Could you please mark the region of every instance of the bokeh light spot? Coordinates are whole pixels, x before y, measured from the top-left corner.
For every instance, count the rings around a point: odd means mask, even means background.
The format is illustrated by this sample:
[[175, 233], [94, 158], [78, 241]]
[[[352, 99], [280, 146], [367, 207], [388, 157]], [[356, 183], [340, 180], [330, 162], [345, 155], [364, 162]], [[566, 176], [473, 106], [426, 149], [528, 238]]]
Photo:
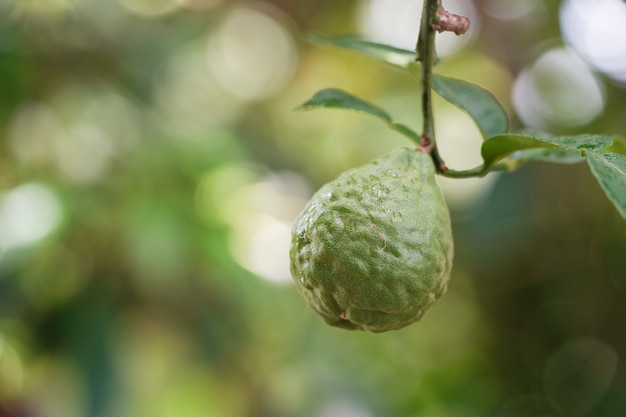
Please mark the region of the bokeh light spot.
[[200, 181], [196, 191], [196, 204], [199, 216], [209, 222], [220, 222], [228, 224], [234, 224], [245, 215], [248, 209], [245, 205], [243, 206], [239, 205], [235, 199], [237, 198], [237, 191], [244, 187], [254, 183], [259, 179], [259, 174], [255, 168], [244, 163], [231, 163], [212, 170], [206, 173]]
[[80, 86], [72, 85], [61, 89], [48, 101], [41, 103], [27, 103], [14, 112], [9, 129], [8, 142], [9, 152], [25, 166], [39, 168], [56, 168], [62, 175], [73, 183], [86, 184], [93, 183], [103, 179], [110, 171], [113, 160], [121, 153], [129, 151], [137, 143], [141, 128], [142, 113], [131, 102], [108, 86]]
[[291, 223], [279, 220], [266, 214], [247, 218], [250, 228], [241, 228], [236, 231], [232, 246], [233, 254], [240, 264], [252, 272], [269, 281], [280, 283], [288, 283], [292, 281], [289, 269], [289, 260], [288, 256], [291, 238]]
[[167, 132], [172, 134], [179, 138], [190, 136], [206, 130], [211, 127], [229, 125], [239, 115], [241, 108], [240, 102], [232, 97], [217, 81], [208, 67], [204, 49], [194, 44], [178, 48], [177, 52], [167, 59], [166, 63], [158, 72], [155, 80], [156, 110], [161, 127]]
[[38, 184], [26, 184], [9, 191], [0, 201], [0, 248], [11, 248], [31, 244], [42, 239], [51, 233], [61, 223], [62, 211], [61, 204], [53, 192], [46, 187]]
[[111, 157], [114, 153], [114, 148], [108, 136], [97, 126], [86, 124], [75, 126], [64, 135], [57, 137], [54, 143], [54, 150], [58, 166], [61, 172], [70, 180], [77, 183], [87, 183], [94, 182], [101, 178], [108, 172], [111, 161]]
[[273, 282], [286, 283], [291, 283], [291, 275], [289, 269], [289, 250], [291, 239], [291, 226], [293, 220], [306, 204], [309, 188], [299, 175], [289, 172], [274, 172], [266, 176], [256, 183], [240, 189], [233, 201], [239, 201], [238, 205], [249, 207], [248, 213], [234, 223], [233, 233], [231, 243], [234, 257], [247, 269], [263, 278]]
[[538, 59], [519, 74], [513, 86], [513, 104], [518, 115], [524, 124], [529, 127], [546, 130], [553, 126], [575, 127], [584, 125], [592, 121], [603, 109], [605, 104], [604, 89], [600, 82], [579, 57], [567, 49], [557, 48], [543, 53]]
[[251, 8], [239, 8], [229, 12], [213, 33], [209, 41], [206, 58], [210, 69], [224, 90], [244, 101], [252, 101], [267, 98], [279, 92], [291, 79], [295, 71], [297, 54], [295, 43], [291, 34], [274, 16], [279, 14], [272, 9], [268, 9], [271, 13]]
[[310, 195], [310, 189], [304, 180], [298, 174], [291, 172], [271, 172], [263, 174], [259, 170], [245, 165], [231, 165], [208, 174], [199, 184], [196, 195], [196, 199], [199, 215], [205, 218], [217, 217], [230, 226], [230, 248], [235, 259], [245, 268], [262, 278], [274, 282], [291, 282], [288, 253], [291, 239], [291, 225], [294, 219], [303, 208]]
[[555, 351], [547, 363], [544, 374], [544, 390], [548, 401], [559, 414], [575, 417], [585, 415], [599, 402], [609, 389], [617, 369], [618, 356], [612, 347], [600, 340], [593, 338], [572, 340]]
[[561, 30], [566, 41], [589, 63], [615, 80], [626, 83], [626, 34], [626, 3], [622, 0], [567, 0], [561, 3], [560, 16]]

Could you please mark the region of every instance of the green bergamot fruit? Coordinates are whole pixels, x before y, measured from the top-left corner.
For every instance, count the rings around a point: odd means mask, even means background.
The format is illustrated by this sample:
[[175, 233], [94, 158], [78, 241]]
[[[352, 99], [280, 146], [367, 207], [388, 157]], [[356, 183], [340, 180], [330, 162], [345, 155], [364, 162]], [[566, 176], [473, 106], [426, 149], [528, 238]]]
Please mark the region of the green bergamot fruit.
[[409, 148], [400, 148], [363, 166], [346, 172], [320, 189], [312, 198], [293, 226], [291, 249], [291, 272], [299, 290], [313, 309], [330, 325], [350, 329], [357, 329], [380, 332], [402, 328], [420, 319], [424, 314], [445, 292], [452, 265], [453, 246], [449, 211], [435, 177], [434, 165], [429, 155]]

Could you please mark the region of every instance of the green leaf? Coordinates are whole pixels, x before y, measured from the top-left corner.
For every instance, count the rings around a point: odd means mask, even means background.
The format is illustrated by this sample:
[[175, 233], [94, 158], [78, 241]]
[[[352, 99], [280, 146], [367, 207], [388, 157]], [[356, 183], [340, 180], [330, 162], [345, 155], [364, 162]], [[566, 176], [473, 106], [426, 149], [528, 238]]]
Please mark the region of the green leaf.
[[476, 123], [485, 139], [494, 136], [508, 132], [508, 121], [507, 114], [493, 95], [486, 90], [474, 84], [456, 79], [434, 74], [433, 79], [433, 89], [443, 98], [468, 113]]
[[[563, 149], [541, 138], [518, 134], [505, 134], [492, 137], [483, 142], [481, 149], [481, 154], [484, 160], [484, 165], [483, 172], [485, 173], [493, 169], [497, 163], [510, 155], [523, 150], [541, 148], [551, 150], [563, 151]], [[517, 166], [509, 167], [504, 166], [510, 170], [518, 167]], [[530, 154], [526, 154], [526, 158], [533, 156]], [[545, 158], [545, 155], [540, 155], [540, 157]]]
[[590, 152], [601, 151], [605, 148], [611, 146], [616, 138], [609, 136], [602, 135], [580, 134], [582, 135], [568, 136], [554, 136], [556, 137], [546, 136], [542, 137], [542, 140], [557, 146], [562, 149], [584, 157]]
[[329, 88], [317, 92], [314, 96], [298, 107], [294, 110], [311, 110], [324, 108], [348, 110], [368, 114], [376, 117], [383, 121], [388, 127], [402, 134], [418, 144], [420, 143], [420, 136], [408, 127], [402, 124], [395, 123], [387, 112], [379, 107], [364, 100], [341, 90]]
[[402, 134], [412, 140], [415, 144], [420, 145], [421, 145], [421, 139], [419, 135], [410, 128], [407, 126], [403, 124], [392, 122], [392, 124], [388, 126], [393, 130], [397, 131], [397, 132]]
[[538, 148], [536, 149], [529, 149], [515, 152], [508, 157], [512, 160], [529, 162], [533, 161], [538, 162], [547, 162], [561, 164], [573, 164], [582, 162], [584, 158], [567, 151], [544, 148]]
[[369, 114], [377, 117], [388, 123], [392, 123], [392, 119], [387, 112], [375, 105], [341, 90], [330, 88], [316, 92], [314, 96], [298, 107], [294, 110], [310, 110], [322, 108], [334, 108], [355, 111]]
[[620, 138], [602, 135], [593, 135], [585, 134], [581, 135], [556, 137], [546, 136], [539, 137], [520, 134], [508, 134], [491, 137], [482, 144], [481, 152], [485, 162], [481, 174], [483, 175], [489, 171], [498, 168], [512, 170], [532, 160], [562, 163], [571, 163], [580, 161], [586, 158], [593, 174], [608, 197], [622, 216], [626, 219], [626, 157], [624, 141]]
[[499, 166], [508, 171], [513, 171], [530, 162], [545, 162], [561, 164], [571, 164], [583, 162], [584, 158], [567, 151], [543, 148], [536, 148], [517, 151], [509, 155], [509, 156], [499, 163]]
[[615, 206], [621, 215], [626, 219], [626, 155], [608, 152], [593, 152], [588, 156], [587, 160], [592, 172], [607, 195], [610, 200]]
[[592, 172], [609, 199], [615, 206], [621, 215], [626, 219], [626, 156], [622, 153], [626, 148], [622, 139], [618, 137], [599, 135], [582, 135], [548, 138], [549, 141], [573, 153], [577, 153], [581, 156], [586, 157]]
[[558, 136], [518, 134], [506, 134], [492, 137], [483, 142], [481, 153], [485, 162], [484, 172], [488, 172], [495, 167], [497, 163], [508, 157], [499, 167], [503, 167], [509, 170], [515, 169], [527, 162], [534, 161], [539, 161], [559, 163], [574, 163], [580, 161], [590, 153], [604, 151], [614, 145], [619, 139], [611, 136], [585, 134], [573, 136]]
[[307, 36], [308, 40], [313, 43], [333, 46], [354, 51], [374, 58], [399, 67], [406, 68], [410, 65], [415, 63], [416, 53], [413, 51], [406, 50], [383, 44], [369, 41], [363, 39], [355, 36], [325, 37], [320, 35], [312, 34]]

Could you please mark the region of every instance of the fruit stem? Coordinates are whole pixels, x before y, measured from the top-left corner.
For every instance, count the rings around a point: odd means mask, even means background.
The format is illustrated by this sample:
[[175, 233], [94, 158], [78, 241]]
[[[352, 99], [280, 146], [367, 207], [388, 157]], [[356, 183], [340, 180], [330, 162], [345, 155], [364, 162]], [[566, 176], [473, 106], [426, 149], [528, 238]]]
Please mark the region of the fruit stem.
[[416, 60], [421, 61], [421, 85], [423, 128], [419, 150], [430, 154], [437, 172], [445, 176], [456, 177], [465, 177], [478, 176], [483, 173], [482, 169], [476, 169], [465, 171], [457, 171], [449, 170], [440, 155], [437, 146], [435, 132], [432, 99], [432, 90], [433, 68], [437, 60], [435, 46], [436, 32], [451, 31], [462, 35], [469, 27], [469, 20], [462, 16], [450, 14], [442, 7], [441, 0], [424, 0], [419, 34], [416, 47]]
[[422, 151], [429, 152], [438, 172], [442, 172], [446, 167], [438, 152], [436, 144], [432, 103], [432, 68], [436, 61], [435, 40], [436, 33], [432, 26], [436, 23], [437, 10], [441, 7], [440, 0], [424, 0], [419, 34], [416, 48], [417, 60], [421, 61], [422, 110], [423, 124], [420, 147]]
[[447, 169], [440, 173], [440, 175], [450, 178], [461, 178], [480, 177], [484, 176], [486, 173], [483, 165], [476, 167], [471, 169], [458, 171], [458, 170]]

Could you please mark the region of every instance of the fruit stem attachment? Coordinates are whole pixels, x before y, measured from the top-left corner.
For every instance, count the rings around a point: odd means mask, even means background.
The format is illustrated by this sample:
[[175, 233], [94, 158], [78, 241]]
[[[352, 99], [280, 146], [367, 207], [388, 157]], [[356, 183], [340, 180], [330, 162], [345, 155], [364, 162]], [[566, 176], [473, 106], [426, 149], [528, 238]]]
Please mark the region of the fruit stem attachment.
[[452, 14], [448, 12], [442, 7], [441, 0], [424, 0], [419, 34], [416, 47], [416, 60], [421, 62], [421, 78], [422, 110], [423, 126], [419, 150], [430, 154], [437, 172], [443, 175], [450, 174], [457, 177], [470, 176], [477, 176], [477, 170], [471, 170], [466, 173], [462, 171], [453, 171], [449, 170], [439, 153], [436, 142], [432, 100], [433, 67], [437, 60], [436, 56], [435, 43], [436, 32], [451, 31], [462, 35], [469, 27], [469, 20], [465, 17]]
[[462, 178], [481, 177], [485, 175], [485, 170], [483, 165], [467, 170], [457, 170], [447, 169], [441, 173], [441, 175], [450, 178]]
[[421, 61], [422, 107], [423, 126], [421, 138], [420, 150], [430, 154], [433, 161], [438, 172], [445, 170], [445, 164], [439, 155], [436, 143], [432, 102], [432, 68], [436, 61], [435, 40], [436, 33], [432, 25], [436, 23], [436, 15], [440, 5], [440, 0], [424, 0], [419, 34], [416, 48], [417, 60]]

